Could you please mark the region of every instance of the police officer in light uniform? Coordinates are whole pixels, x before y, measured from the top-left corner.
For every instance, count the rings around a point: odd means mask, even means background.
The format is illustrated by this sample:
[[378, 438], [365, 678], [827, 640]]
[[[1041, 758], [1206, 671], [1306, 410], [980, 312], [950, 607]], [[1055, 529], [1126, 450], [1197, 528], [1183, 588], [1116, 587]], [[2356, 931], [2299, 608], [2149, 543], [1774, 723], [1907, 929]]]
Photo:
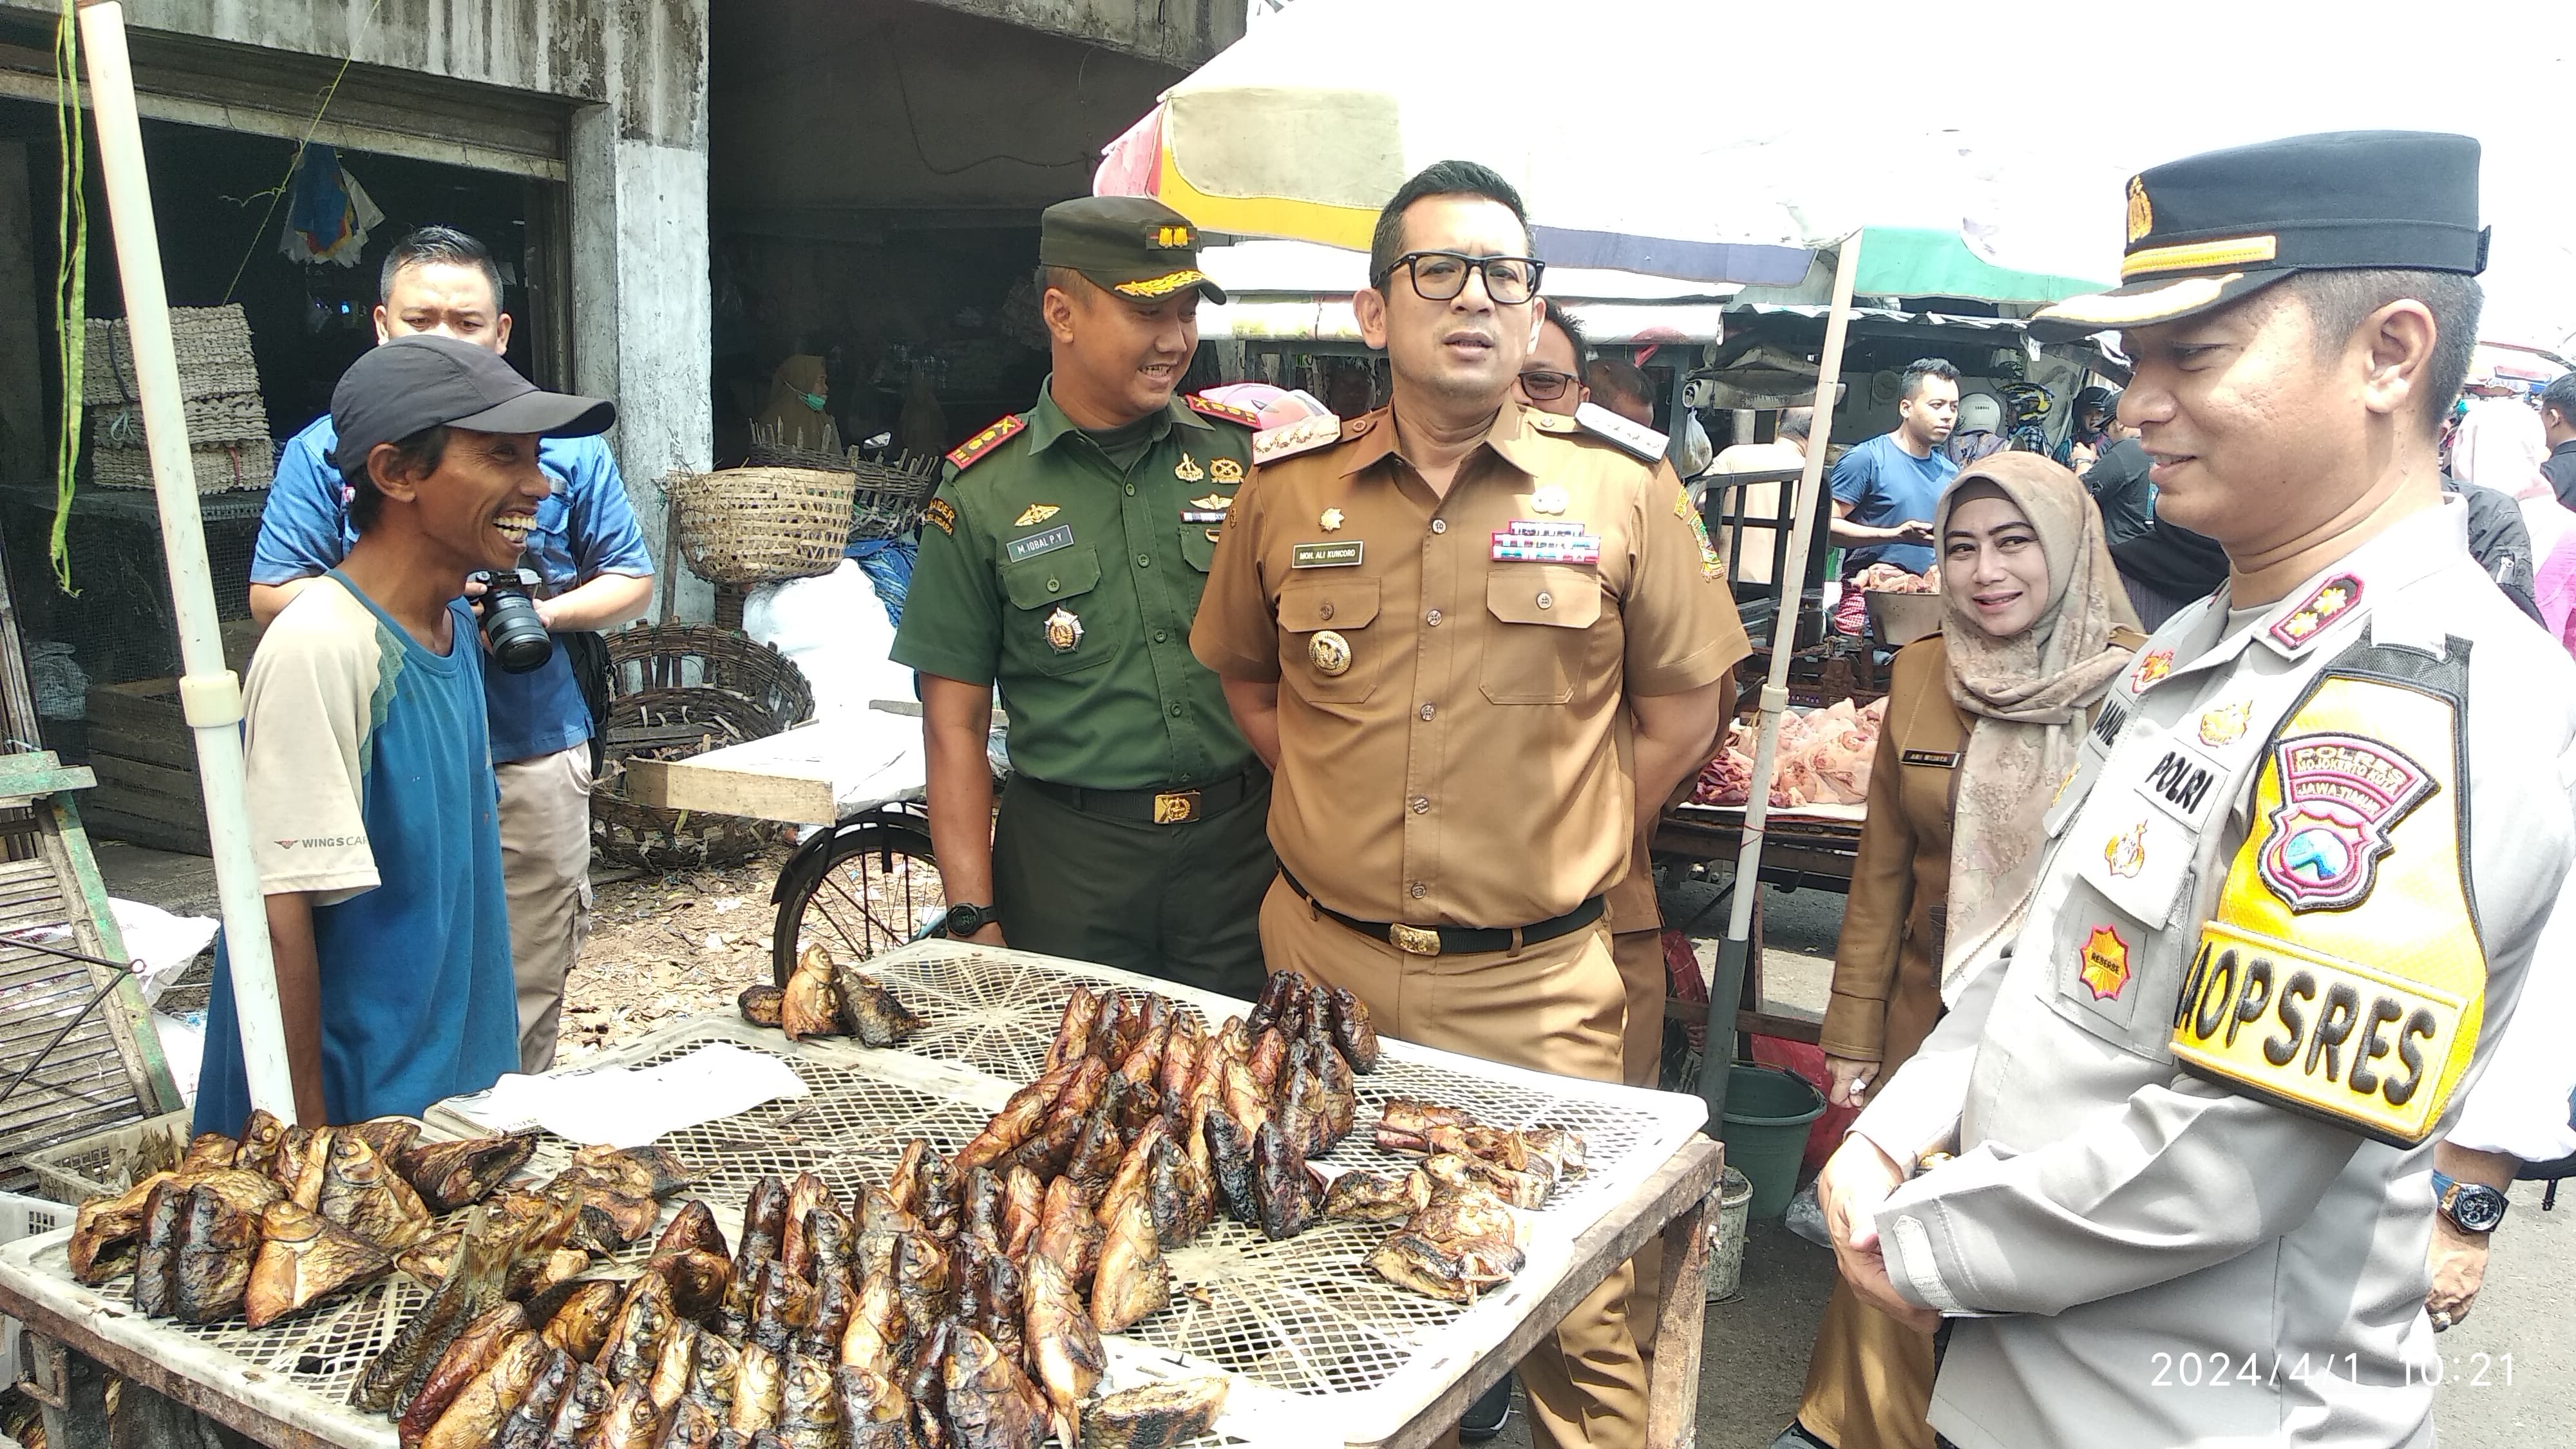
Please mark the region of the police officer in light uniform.
[[[1040, 244], [1041, 313], [1051, 335], [1054, 370], [1032, 410], [1001, 419], [949, 455], [950, 472], [928, 511], [919, 560], [892, 658], [922, 673], [932, 839], [957, 937], [1112, 965], [1243, 998], [1256, 994], [1264, 975], [1255, 913], [1276, 868], [1264, 831], [1270, 778], [1230, 718], [1217, 680], [1190, 655], [1189, 633], [1221, 526], [1248, 471], [1255, 414], [1174, 391], [1196, 348], [1198, 302], [1224, 295], [1198, 268], [1195, 231], [1183, 216], [1151, 198], [1103, 197], [1062, 202], [1043, 213]], [[1012, 775], [995, 821], [986, 745], [995, 686], [1008, 713]]]
[[2130, 182], [2124, 288], [2043, 311], [2035, 330], [2119, 330], [2139, 369], [2121, 408], [2154, 461], [2160, 513], [2226, 548], [2228, 584], [2157, 631], [2105, 706], [2046, 822], [2052, 842], [2025, 916], [1944, 982], [1952, 1012], [1858, 1122], [1828, 1167], [1820, 1189], [1844, 1274], [1864, 1297], [1916, 1322], [1957, 1319], [1936, 1389], [1932, 1423], [1961, 1447], [2429, 1444], [2435, 1347], [2423, 1308], [2433, 1143], [2511, 1016], [2544, 927], [2565, 910], [2576, 831], [2576, 665], [2507, 602], [2467, 552], [2463, 507], [2440, 494], [2434, 431], [2465, 370], [2478, 309], [2477, 144], [2465, 137], [2375, 131], [2304, 137], [2191, 157]]
[[[1369, 286], [1354, 302], [1364, 336], [1391, 359], [1393, 406], [1357, 419], [1312, 418], [1255, 439], [1256, 470], [1227, 522], [1193, 639], [1252, 742], [1279, 770], [1270, 829], [1284, 871], [1260, 913], [1268, 962], [1356, 992], [1388, 1035], [1525, 1067], [1618, 1083], [1625, 1007], [1605, 928], [1603, 895], [1623, 877], [1639, 818], [1707, 757], [1727, 698], [1726, 674], [1748, 648], [1720, 570], [1657, 447], [1615, 416], [1561, 417], [1522, 408], [1508, 394], [1536, 327], [1537, 265], [1517, 194], [1483, 166], [1444, 161], [1406, 183], [1380, 214]], [[1520, 1365], [1539, 1445], [1635, 1446], [1643, 1440], [1645, 1388], [1623, 1302], [1630, 1274], [1623, 1266]]]

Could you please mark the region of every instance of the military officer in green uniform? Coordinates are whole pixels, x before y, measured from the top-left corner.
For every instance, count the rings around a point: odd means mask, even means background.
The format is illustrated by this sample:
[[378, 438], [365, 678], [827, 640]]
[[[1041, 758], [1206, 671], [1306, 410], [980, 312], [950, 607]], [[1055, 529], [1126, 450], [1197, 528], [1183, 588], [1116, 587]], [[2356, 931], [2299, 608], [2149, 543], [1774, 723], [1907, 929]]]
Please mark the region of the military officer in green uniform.
[[[1217, 678], [1192, 656], [1188, 639], [1222, 523], [1249, 468], [1254, 415], [1175, 390], [1196, 349], [1198, 303], [1225, 296], [1198, 268], [1195, 230], [1184, 216], [1147, 197], [1068, 200], [1045, 211], [1040, 242], [1041, 312], [1051, 338], [1053, 370], [1031, 410], [1001, 419], [957, 449], [929, 516], [894, 659], [921, 674], [931, 834], [957, 936], [1110, 965], [1236, 996], [1254, 996], [1263, 977], [1257, 908], [1277, 868], [1266, 834], [1270, 778], [1230, 718]], [[1007, 714], [1011, 776], [995, 816], [986, 743], [995, 689]]]

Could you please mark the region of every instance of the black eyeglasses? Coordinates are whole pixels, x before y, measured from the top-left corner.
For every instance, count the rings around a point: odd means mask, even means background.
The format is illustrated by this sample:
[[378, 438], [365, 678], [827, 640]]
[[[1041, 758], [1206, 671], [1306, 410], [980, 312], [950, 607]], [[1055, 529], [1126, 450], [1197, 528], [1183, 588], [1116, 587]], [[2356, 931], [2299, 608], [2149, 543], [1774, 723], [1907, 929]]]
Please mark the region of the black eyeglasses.
[[1518, 373], [1518, 381], [1525, 394], [1534, 401], [1553, 401], [1562, 397], [1568, 388], [1578, 383], [1579, 379], [1571, 374], [1547, 370], [1531, 370]]
[[1416, 295], [1428, 301], [1449, 301], [1462, 294], [1470, 274], [1481, 270], [1488, 297], [1498, 305], [1514, 305], [1529, 302], [1537, 293], [1545, 264], [1531, 257], [1474, 256], [1452, 251], [1420, 251], [1401, 255], [1377, 280], [1382, 289], [1397, 270], [1409, 270]]

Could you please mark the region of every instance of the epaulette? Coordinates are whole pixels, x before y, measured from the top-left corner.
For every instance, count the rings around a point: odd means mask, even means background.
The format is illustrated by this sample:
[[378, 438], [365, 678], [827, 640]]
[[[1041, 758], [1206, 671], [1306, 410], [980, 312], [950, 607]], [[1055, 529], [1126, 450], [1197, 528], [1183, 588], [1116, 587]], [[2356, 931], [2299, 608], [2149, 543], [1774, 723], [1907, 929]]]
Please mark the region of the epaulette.
[[1668, 441], [1665, 434], [1631, 421], [1599, 405], [1587, 402], [1579, 406], [1574, 416], [1575, 423], [1584, 430], [1610, 442], [1644, 461], [1653, 462], [1665, 457]]
[[1256, 465], [1264, 465], [1330, 445], [1338, 441], [1342, 434], [1342, 421], [1335, 414], [1323, 413], [1256, 433], [1252, 442], [1253, 460]]
[[1192, 411], [1204, 416], [1221, 419], [1251, 428], [1257, 431], [1263, 427], [1258, 413], [1231, 404], [1196, 395], [1186, 395], [1183, 400]]
[[1027, 427], [1025, 416], [1016, 414], [1004, 417], [975, 435], [946, 455], [947, 461], [961, 472]]

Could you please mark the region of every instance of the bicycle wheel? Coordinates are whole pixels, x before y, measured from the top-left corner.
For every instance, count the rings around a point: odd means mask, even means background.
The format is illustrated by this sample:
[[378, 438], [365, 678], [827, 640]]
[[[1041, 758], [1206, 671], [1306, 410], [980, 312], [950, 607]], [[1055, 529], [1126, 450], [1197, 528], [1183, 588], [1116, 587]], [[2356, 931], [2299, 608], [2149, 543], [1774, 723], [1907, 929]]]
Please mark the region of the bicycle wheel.
[[924, 909], [945, 903], [926, 828], [909, 819], [887, 818], [856, 821], [808, 843], [783, 869], [773, 897], [778, 906], [773, 936], [773, 969], [776, 982], [783, 985], [793, 969], [800, 939], [820, 941], [843, 960], [858, 960], [910, 941]]

